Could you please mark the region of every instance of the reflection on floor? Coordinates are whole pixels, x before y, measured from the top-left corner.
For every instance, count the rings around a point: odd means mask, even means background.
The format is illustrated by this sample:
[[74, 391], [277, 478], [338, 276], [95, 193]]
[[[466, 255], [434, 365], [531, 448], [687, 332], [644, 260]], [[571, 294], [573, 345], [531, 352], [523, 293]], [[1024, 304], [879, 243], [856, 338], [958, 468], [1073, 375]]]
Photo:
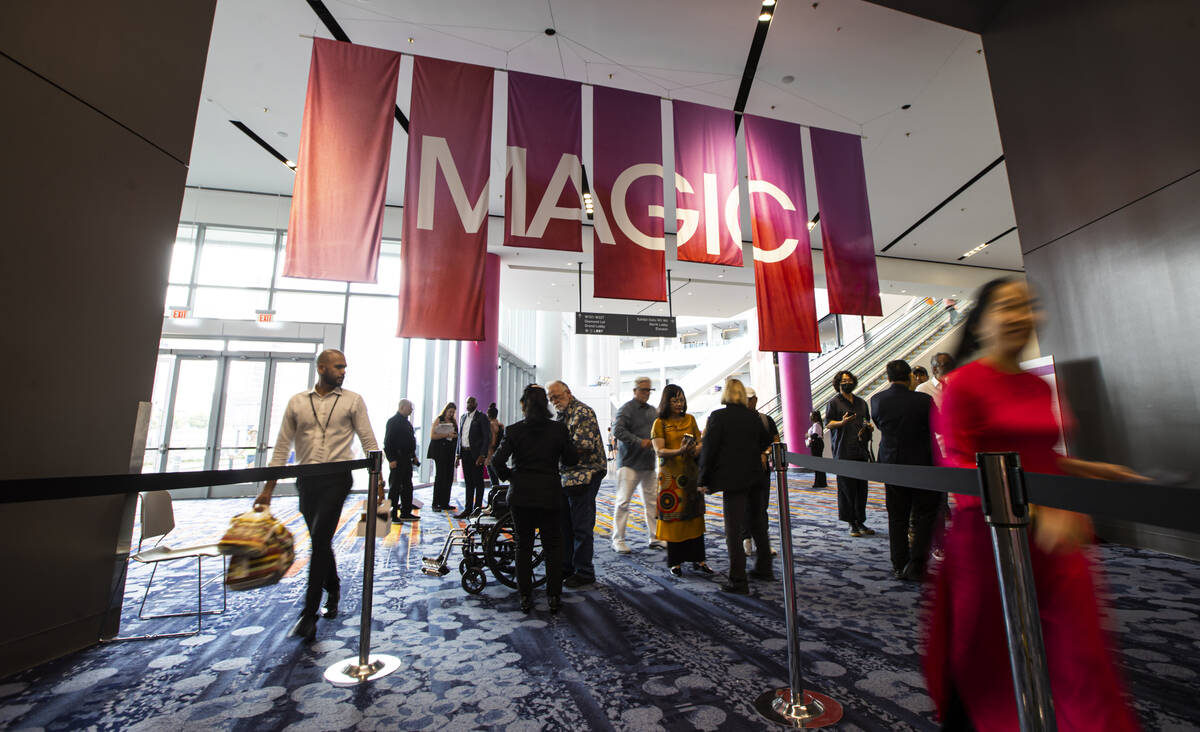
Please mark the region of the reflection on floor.
[[[296, 533], [299, 557], [288, 578], [274, 587], [232, 594], [226, 614], [205, 619], [204, 633], [191, 638], [98, 646], [0, 681], [0, 725], [10, 729], [187, 730], [650, 729], [762, 729], [751, 705], [757, 694], [786, 683], [787, 666], [780, 583], [755, 583], [751, 597], [721, 594], [716, 580], [695, 574], [671, 577], [662, 552], [647, 548], [644, 528], [630, 527], [631, 555], [614, 554], [604, 536], [611, 524], [612, 480], [602, 488], [596, 555], [599, 584], [565, 594], [565, 610], [550, 616], [542, 597], [531, 616], [520, 613], [513, 591], [493, 581], [476, 597], [462, 591], [457, 570], [440, 579], [420, 575], [421, 557], [436, 554], [454, 520], [447, 514], [426, 513], [420, 524], [397, 524], [383, 541], [377, 562], [373, 647], [403, 659], [403, 669], [363, 688], [335, 688], [321, 680], [325, 666], [357, 653], [362, 541], [352, 536], [359, 498], [348, 502], [335, 545], [345, 588], [341, 618], [320, 623], [317, 642], [308, 647], [284, 635], [299, 611], [306, 576], [307, 537], [293, 499], [278, 499], [274, 510]], [[918, 667], [919, 588], [890, 578], [881, 486], [872, 486], [868, 522], [880, 532], [872, 538], [851, 538], [837, 522], [833, 489], [813, 490], [809, 475], [796, 474], [791, 481], [803, 664], [807, 687], [829, 694], [846, 707], [841, 729], [937, 729]], [[1200, 564], [1149, 552], [1106, 546], [1097, 550], [1105, 566], [1127, 679], [1146, 729], [1185, 729], [1200, 724], [1195, 698], [1200, 694]], [[177, 501], [176, 545], [213, 540], [247, 500]], [[194, 600], [194, 568], [181, 567], [157, 577], [149, 612], [185, 607]], [[124, 632], [157, 632], [186, 625], [186, 620], [136, 622], [136, 609], [149, 571], [135, 566], [127, 587]], [[719, 500], [710, 502], [707, 542], [710, 559], [719, 572], [725, 565]], [[220, 599], [216, 582], [206, 587], [206, 605]], [[214, 560], [205, 571], [216, 578], [220, 563]], [[429, 488], [417, 493], [428, 504]]]

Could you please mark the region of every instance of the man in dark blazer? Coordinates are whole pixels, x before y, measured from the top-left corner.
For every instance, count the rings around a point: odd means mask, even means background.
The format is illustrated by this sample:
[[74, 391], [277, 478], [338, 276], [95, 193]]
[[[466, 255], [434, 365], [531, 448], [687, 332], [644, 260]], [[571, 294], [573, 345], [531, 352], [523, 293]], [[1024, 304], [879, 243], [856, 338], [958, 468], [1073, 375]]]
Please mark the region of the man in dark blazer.
[[[879, 463], [915, 465], [933, 465], [933, 458], [930, 416], [933, 401], [930, 395], [910, 390], [911, 368], [904, 360], [894, 360], [885, 366], [890, 387], [872, 397], [870, 410], [881, 433], [877, 459]], [[918, 580], [923, 579], [928, 558], [933, 526], [941, 501], [939, 492], [885, 483], [889, 530], [890, 551], [894, 577], [898, 579]], [[911, 544], [909, 536], [910, 523], [912, 528]]]
[[454, 518], [468, 518], [475, 510], [483, 507], [484, 482], [483, 469], [488, 455], [491, 438], [491, 429], [489, 420], [477, 410], [477, 399], [472, 396], [466, 400], [466, 411], [461, 420], [459, 428], [458, 458], [461, 462], [465, 486], [465, 505], [462, 512]]
[[383, 448], [390, 467], [389, 482], [389, 497], [392, 506], [391, 517], [393, 522], [418, 520], [412, 512], [413, 499], [412, 468], [420, 464], [416, 456], [417, 446], [414, 429], [409, 419], [413, 409], [412, 403], [406, 399], [401, 399], [398, 406], [398, 412], [387, 421]]
[[698, 482], [701, 493], [722, 492], [726, 541], [730, 562], [727, 583], [720, 585], [723, 591], [744, 594], [749, 593], [745, 554], [742, 538], [743, 527], [748, 526], [755, 545], [758, 549], [753, 577], [766, 580], [774, 579], [767, 529], [765, 512], [750, 511], [751, 493], [760, 487], [763, 472], [761, 456], [772, 440], [758, 414], [749, 408], [744, 385], [738, 379], [727, 379], [722, 394], [722, 403], [725, 407], [710, 413], [702, 439]]

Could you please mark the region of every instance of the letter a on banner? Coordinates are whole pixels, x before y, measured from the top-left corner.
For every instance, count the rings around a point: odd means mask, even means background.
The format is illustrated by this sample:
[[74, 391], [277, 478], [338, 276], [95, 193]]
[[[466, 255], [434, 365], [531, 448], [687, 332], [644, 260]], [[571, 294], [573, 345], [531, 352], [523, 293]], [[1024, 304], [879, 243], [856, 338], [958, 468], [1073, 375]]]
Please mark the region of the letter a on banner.
[[380, 245], [394, 121], [393, 117], [401, 53], [320, 38], [314, 39], [288, 230], [284, 274], [290, 277], [375, 283]]
[[672, 106], [674, 129], [676, 203], [679, 222], [677, 238], [679, 260], [742, 267], [742, 247], [738, 219], [738, 175], [733, 111], [674, 100]]
[[401, 249], [398, 336], [450, 340], [482, 340], [484, 336], [484, 286], [493, 87], [493, 69], [423, 57], [414, 57], [414, 64]]
[[856, 135], [815, 128], [810, 129], [814, 165], [830, 312], [844, 314], [879, 316], [882, 312], [861, 144], [861, 138]]
[[582, 166], [581, 83], [514, 72], [508, 72], [508, 136], [506, 194], [505, 199], [505, 245], [582, 252]]
[[814, 281], [811, 248], [808, 230], [800, 126], [776, 120], [746, 115], [743, 119], [748, 155], [749, 188], [753, 233], [754, 262], [760, 350], [786, 352], [821, 352], [814, 298]]
[[666, 302], [662, 164], [661, 109], [658, 97], [604, 87], [594, 87], [593, 163], [595, 168], [593, 182], [595, 199], [594, 297]]

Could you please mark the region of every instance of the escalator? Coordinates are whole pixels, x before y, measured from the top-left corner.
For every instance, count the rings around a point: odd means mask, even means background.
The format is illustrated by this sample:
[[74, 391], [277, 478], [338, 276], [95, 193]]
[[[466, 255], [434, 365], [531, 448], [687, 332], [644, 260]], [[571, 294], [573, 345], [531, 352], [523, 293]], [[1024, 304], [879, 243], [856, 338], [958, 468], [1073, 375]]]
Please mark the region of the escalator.
[[[836, 393], [832, 384], [833, 376], [844, 369], [857, 375], [859, 382], [858, 395], [867, 400], [877, 391], [886, 386], [886, 363], [896, 359], [904, 359], [914, 366], [928, 361], [934, 349], [947, 350], [945, 344], [960, 328], [965, 318], [951, 323], [945, 300], [918, 300], [896, 311], [857, 338], [834, 350], [822, 354], [809, 362], [813, 408], [822, 409]], [[779, 427], [784, 440], [781, 397], [777, 396], [758, 406], [759, 410], [771, 416]], [[965, 312], [969, 303], [957, 302], [959, 310]]]

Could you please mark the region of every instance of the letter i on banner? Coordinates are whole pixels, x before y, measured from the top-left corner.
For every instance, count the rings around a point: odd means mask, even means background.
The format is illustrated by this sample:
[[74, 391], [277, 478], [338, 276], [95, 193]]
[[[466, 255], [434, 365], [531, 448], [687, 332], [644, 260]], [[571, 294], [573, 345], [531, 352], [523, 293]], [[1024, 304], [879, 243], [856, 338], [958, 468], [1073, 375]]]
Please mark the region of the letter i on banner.
[[734, 116], [732, 111], [675, 100], [672, 105], [675, 157], [675, 184], [679, 225], [677, 237], [679, 260], [742, 267], [742, 248], [738, 212], [738, 178]]
[[376, 282], [394, 120], [393, 116], [401, 55], [393, 51], [316, 38], [313, 45], [285, 254], [284, 274], [290, 277], [372, 283]]
[[882, 315], [882, 311], [861, 144], [861, 138], [857, 135], [815, 128], [811, 128], [810, 133], [820, 217], [820, 224], [830, 309], [834, 313], [875, 316]]
[[657, 97], [604, 87], [594, 87], [593, 164], [595, 168], [592, 178], [595, 200], [594, 297], [666, 302], [662, 150], [660, 101]]
[[753, 243], [760, 350], [786, 352], [821, 352], [814, 297], [814, 279], [807, 216], [801, 140], [802, 129], [799, 125], [745, 114], [743, 118], [748, 156], [749, 188], [753, 233]]
[[493, 69], [423, 57], [414, 57], [414, 63], [401, 249], [398, 337], [454, 340], [482, 340], [484, 336], [484, 290], [493, 88]]
[[508, 138], [505, 207], [505, 245], [582, 252], [582, 104], [581, 83], [515, 72], [508, 72]]

